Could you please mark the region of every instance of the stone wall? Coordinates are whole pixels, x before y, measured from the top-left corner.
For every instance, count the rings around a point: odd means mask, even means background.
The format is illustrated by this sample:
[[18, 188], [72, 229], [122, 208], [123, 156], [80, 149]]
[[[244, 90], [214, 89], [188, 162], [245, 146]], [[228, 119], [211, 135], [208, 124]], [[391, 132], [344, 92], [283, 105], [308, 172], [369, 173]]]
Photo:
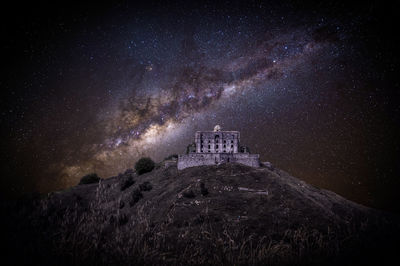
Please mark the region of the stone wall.
[[[260, 167], [259, 154], [240, 153], [237, 153], [233, 154], [232, 162], [234, 162], [239, 163], [253, 167]], [[226, 154], [220, 154], [223, 156]], [[226, 163], [226, 160], [225, 161]]]
[[179, 155], [178, 160], [177, 168], [179, 170], [190, 167], [205, 165], [212, 165], [216, 164], [214, 155], [212, 154], [199, 154], [195, 153], [193, 154]]
[[205, 165], [214, 165], [222, 163], [239, 163], [253, 167], [259, 167], [260, 165], [259, 158], [259, 154], [239, 153], [208, 153], [202, 154], [195, 153], [193, 154], [179, 155], [177, 167], [180, 170], [190, 167]]

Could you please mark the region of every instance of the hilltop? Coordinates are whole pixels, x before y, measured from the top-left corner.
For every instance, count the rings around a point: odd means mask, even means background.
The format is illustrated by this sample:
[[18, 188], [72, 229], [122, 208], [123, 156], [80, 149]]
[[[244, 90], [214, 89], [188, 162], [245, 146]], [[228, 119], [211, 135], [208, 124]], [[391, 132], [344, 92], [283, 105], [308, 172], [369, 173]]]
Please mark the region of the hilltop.
[[[258, 168], [230, 163], [212, 166], [199, 166], [178, 171], [175, 163], [168, 163], [148, 173], [139, 176], [130, 168], [124, 173], [93, 184], [78, 185], [67, 190], [52, 193], [41, 199], [29, 200], [29, 207], [25, 204], [6, 206], [13, 211], [6, 223], [11, 257], [17, 251], [25, 255], [16, 259], [26, 263], [34, 261], [43, 264], [122, 264], [181, 264], [266, 265], [300, 265], [350, 264], [377, 260], [382, 264], [393, 255], [390, 249], [399, 234], [399, 220], [397, 216], [369, 208], [350, 201], [332, 192], [314, 187], [268, 164]], [[25, 244], [23, 250], [18, 248], [21, 243]]]

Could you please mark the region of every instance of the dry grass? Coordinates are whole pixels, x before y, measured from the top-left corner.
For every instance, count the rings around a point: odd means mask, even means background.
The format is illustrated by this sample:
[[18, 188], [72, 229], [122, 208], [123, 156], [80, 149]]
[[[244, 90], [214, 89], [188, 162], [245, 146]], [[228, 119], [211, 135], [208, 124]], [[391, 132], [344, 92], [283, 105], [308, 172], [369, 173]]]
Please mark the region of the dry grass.
[[[82, 213], [77, 205], [67, 209], [54, 220], [50, 221], [53, 225], [50, 237], [54, 248], [53, 252], [55, 257], [63, 258], [63, 263], [77, 265], [86, 264], [107, 265], [111, 264], [132, 265], [142, 264], [195, 265], [215, 264], [220, 265], [302, 265], [319, 264], [340, 254], [343, 241], [349, 241], [354, 235], [354, 228], [345, 228], [339, 234], [337, 228], [323, 233], [316, 230], [303, 227], [287, 230], [278, 237], [247, 234], [245, 228], [226, 221], [216, 224], [204, 213], [200, 223], [190, 222], [186, 226], [177, 228], [174, 224], [175, 220], [173, 208], [164, 223], [152, 224], [147, 214], [148, 201], [131, 209], [134, 214], [129, 217], [121, 213], [118, 200], [114, 205], [105, 209], [104, 204], [110, 202], [105, 186], [100, 182], [96, 192], [96, 200]], [[47, 213], [48, 207], [45, 203], [42, 207], [42, 213]]]
[[[70, 200], [75, 192], [71, 191], [62, 195], [64, 200], [67, 196], [69, 206], [51, 200], [62, 200], [56, 197], [34, 201], [31, 207], [19, 210], [9, 222], [6, 228], [11, 233], [6, 237], [16, 248], [8, 255], [14, 259], [26, 260], [24, 264], [61, 265], [249, 265], [340, 265], [353, 263], [359, 256], [374, 252], [379, 255], [377, 248], [384, 245], [391, 246], [390, 241], [398, 236], [398, 223], [393, 230], [389, 227], [390, 223], [379, 217], [379, 221], [362, 219], [349, 221], [343, 225], [327, 226], [324, 231], [303, 223], [298, 226], [290, 226], [285, 216], [272, 216], [267, 218], [278, 222], [268, 227], [257, 220], [241, 221], [226, 218], [221, 210], [219, 221], [209, 214], [207, 206], [198, 207], [186, 204], [195, 200], [177, 196], [177, 192], [187, 188], [174, 189], [172, 193], [176, 200], [163, 219], [155, 221], [150, 218], [152, 213], [161, 211], [149, 195], [156, 192], [158, 183], [152, 182], [154, 189], [143, 189], [144, 196], [131, 206], [127, 204], [136, 188], [132, 185], [121, 193], [119, 182], [105, 184], [102, 180], [98, 185], [93, 185], [94, 197], [89, 200], [84, 198], [84, 193], [79, 194], [82, 199]], [[186, 210], [200, 210], [196, 214], [183, 219], [176, 208], [189, 208]], [[196, 199], [209, 199], [210, 195], [203, 198], [199, 193]], [[24, 249], [17, 248], [23, 243]], [[255, 226], [257, 230], [252, 230], [251, 226]]]

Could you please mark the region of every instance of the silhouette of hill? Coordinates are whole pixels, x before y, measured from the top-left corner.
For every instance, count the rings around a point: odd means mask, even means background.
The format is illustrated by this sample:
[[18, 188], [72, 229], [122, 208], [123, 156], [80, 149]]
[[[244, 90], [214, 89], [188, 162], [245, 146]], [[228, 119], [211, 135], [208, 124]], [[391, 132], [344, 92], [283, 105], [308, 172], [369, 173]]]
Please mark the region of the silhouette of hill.
[[383, 265], [396, 255], [392, 250], [400, 232], [398, 216], [365, 207], [345, 199], [335, 193], [312, 186], [268, 164], [256, 169], [238, 164], [226, 164], [188, 168], [178, 172], [175, 163], [165, 162], [150, 173], [138, 175], [131, 169], [117, 176], [102, 180], [98, 183], [78, 185], [63, 191], [55, 192], [41, 198], [31, 198], [3, 205], [5, 238], [7, 245], [6, 253], [9, 260], [18, 263], [34, 264], [111, 265], [155, 264], [160, 265], [182, 264], [189, 265], [209, 264], [228, 265], [343, 265], [374, 262]]

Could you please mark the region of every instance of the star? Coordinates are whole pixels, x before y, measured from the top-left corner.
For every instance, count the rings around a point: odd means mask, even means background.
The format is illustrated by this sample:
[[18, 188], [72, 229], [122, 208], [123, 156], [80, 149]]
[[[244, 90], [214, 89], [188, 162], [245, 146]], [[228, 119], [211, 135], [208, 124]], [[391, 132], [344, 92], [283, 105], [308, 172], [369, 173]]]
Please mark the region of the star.
[[197, 4], [155, 6], [148, 10], [142, 7], [112, 4], [106, 7], [71, 6], [70, 12], [27, 11], [16, 14], [16, 21], [5, 21], [8, 36], [2, 45], [5, 55], [4, 79], [0, 82], [6, 93], [1, 105], [2, 154], [7, 171], [6, 187], [45, 192], [74, 186], [81, 176], [94, 171], [103, 177], [110, 177], [129, 168], [141, 157], [145, 155], [159, 161], [171, 154], [184, 153], [196, 130], [210, 130], [216, 123], [228, 130], [241, 131], [242, 141], [263, 159], [315, 185], [330, 189], [363, 203], [378, 202], [386, 206], [393, 206], [382, 191], [394, 196], [398, 171], [397, 163], [399, 144], [397, 140], [399, 116], [395, 72], [397, 68], [395, 43], [391, 41], [393, 35], [384, 32], [391, 17], [380, 20], [374, 5], [367, 11], [346, 5], [335, 9], [331, 1], [310, 7], [272, 1], [268, 5], [245, 2], [239, 4], [226, 3], [222, 9], [212, 4], [205, 6]]

